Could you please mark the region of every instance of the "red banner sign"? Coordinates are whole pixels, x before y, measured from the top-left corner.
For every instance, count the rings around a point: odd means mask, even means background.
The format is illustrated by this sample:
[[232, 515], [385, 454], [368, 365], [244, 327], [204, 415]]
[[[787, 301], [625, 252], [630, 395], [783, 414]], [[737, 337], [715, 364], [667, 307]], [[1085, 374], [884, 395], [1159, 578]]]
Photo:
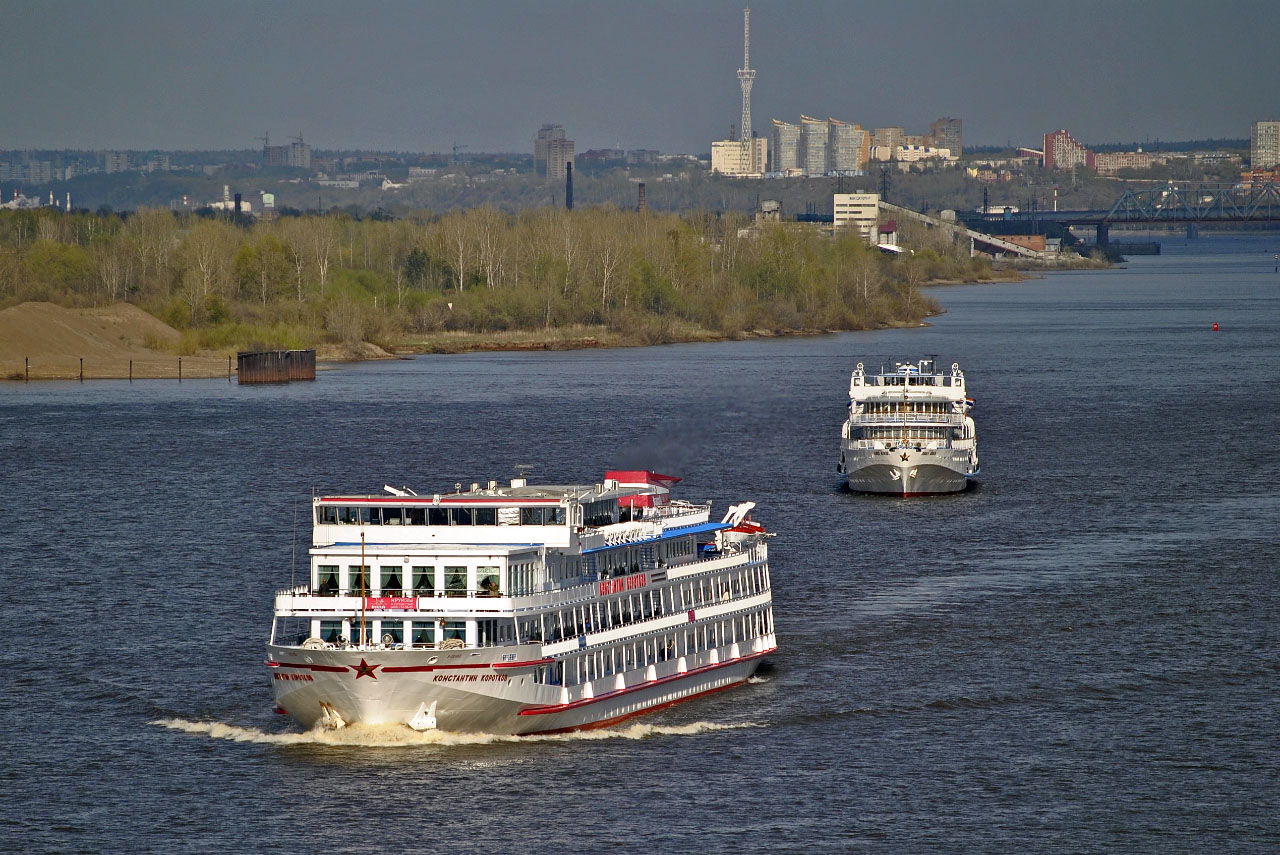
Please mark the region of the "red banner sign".
[[647, 579], [646, 574], [641, 573], [624, 577], [601, 581], [599, 585], [599, 595], [604, 596], [645, 587]]
[[365, 602], [365, 608], [369, 610], [399, 610], [412, 611], [417, 609], [417, 597], [366, 597]]

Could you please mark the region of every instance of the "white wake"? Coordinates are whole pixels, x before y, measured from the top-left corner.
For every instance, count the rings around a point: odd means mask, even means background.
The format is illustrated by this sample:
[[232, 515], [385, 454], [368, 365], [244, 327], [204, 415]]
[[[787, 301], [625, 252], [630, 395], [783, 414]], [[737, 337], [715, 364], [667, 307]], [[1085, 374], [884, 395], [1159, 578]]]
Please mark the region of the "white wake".
[[216, 722], [168, 718], [151, 721], [153, 725], [220, 740], [236, 742], [285, 746], [301, 745], [396, 748], [405, 747], [442, 747], [527, 742], [563, 742], [621, 739], [636, 740], [662, 736], [687, 736], [718, 731], [757, 727], [756, 723], [723, 724], [708, 722], [698, 722], [675, 726], [638, 724], [557, 734], [521, 736], [480, 733], [457, 733], [433, 730], [419, 732], [398, 724], [374, 725], [356, 723], [340, 729], [318, 728], [300, 733], [270, 733], [257, 728], [244, 727]]

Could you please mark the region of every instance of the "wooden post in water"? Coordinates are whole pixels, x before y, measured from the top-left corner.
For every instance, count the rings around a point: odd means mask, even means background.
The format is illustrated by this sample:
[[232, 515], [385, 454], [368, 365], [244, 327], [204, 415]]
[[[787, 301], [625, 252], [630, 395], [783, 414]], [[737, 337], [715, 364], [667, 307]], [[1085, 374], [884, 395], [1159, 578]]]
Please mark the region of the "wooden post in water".
[[133, 364], [133, 360], [131, 358], [129, 361], [129, 382], [132, 383]]
[[232, 372], [232, 357], [228, 354], [227, 371], [227, 376], [228, 382], [231, 382]]
[[24, 382], [29, 383], [29, 357], [24, 357]]
[[179, 357], [178, 362], [178, 382], [182, 382], [182, 359], [183, 358]]
[[79, 360], [80, 367], [79, 376], [79, 382], [83, 383], [84, 378], [83, 373], [83, 356]]

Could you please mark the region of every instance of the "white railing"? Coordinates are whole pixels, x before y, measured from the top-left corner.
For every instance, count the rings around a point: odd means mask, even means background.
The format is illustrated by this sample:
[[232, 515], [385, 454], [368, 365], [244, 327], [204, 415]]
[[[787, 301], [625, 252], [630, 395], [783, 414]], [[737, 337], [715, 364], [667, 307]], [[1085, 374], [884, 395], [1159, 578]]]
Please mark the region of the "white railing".
[[931, 424], [941, 426], [959, 426], [964, 424], [964, 415], [948, 413], [852, 413], [850, 419], [852, 423], [859, 425], [867, 425], [924, 424]]

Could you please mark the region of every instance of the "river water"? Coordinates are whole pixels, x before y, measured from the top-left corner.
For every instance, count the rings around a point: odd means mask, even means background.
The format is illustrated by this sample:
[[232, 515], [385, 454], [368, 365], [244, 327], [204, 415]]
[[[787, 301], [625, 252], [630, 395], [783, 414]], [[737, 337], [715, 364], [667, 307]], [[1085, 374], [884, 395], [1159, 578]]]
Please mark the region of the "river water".
[[[1252, 236], [1166, 241], [1164, 256], [1135, 258], [1122, 269], [1056, 274], [1029, 282], [934, 289], [947, 312], [922, 329], [590, 352], [442, 356], [324, 371], [315, 383], [253, 388], [217, 381], [0, 384], [0, 505], [7, 639], [1, 650], [0, 852], [427, 852], [1262, 851], [1280, 848], [1277, 624], [1280, 620], [1280, 467], [1275, 449], [1280, 408], [1280, 280], [1271, 257], [1280, 237]], [[515, 463], [533, 465], [532, 480], [596, 482], [606, 468], [647, 467], [684, 476], [680, 496], [725, 504], [750, 498], [772, 531], [771, 562], [780, 649], [750, 684], [590, 734], [516, 740], [383, 730], [311, 737], [274, 714], [263, 662], [272, 597], [304, 563], [311, 491], [379, 491], [385, 482], [428, 492], [514, 474]], [[850, 369], [933, 354], [967, 372], [984, 460], [980, 488], [954, 496], [900, 500], [841, 493], [834, 467]]]

